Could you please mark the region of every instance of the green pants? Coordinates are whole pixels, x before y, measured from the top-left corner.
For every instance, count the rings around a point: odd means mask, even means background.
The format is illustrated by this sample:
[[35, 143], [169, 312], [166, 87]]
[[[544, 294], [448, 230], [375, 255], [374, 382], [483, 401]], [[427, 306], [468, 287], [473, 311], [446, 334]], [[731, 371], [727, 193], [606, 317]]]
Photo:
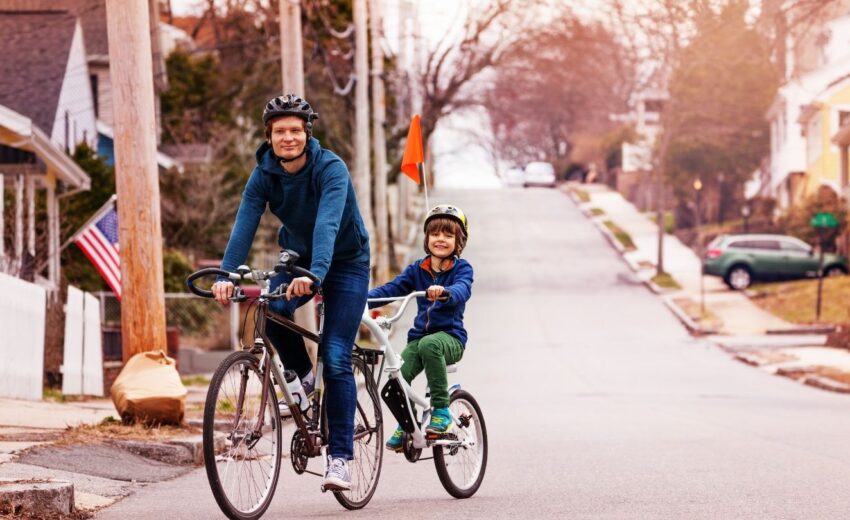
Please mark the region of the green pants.
[[459, 362], [464, 352], [463, 346], [459, 340], [445, 332], [437, 332], [408, 343], [401, 355], [403, 362], [401, 369], [402, 376], [409, 384], [424, 369], [430, 391], [432, 408], [446, 408], [449, 404], [448, 380], [445, 366]]

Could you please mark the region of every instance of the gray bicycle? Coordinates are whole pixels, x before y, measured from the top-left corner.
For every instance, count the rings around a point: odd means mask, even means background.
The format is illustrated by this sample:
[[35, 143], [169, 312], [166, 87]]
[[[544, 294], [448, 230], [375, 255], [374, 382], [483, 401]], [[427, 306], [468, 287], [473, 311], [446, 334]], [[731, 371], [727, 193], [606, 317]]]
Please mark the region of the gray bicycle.
[[[212, 299], [212, 291], [196, 286], [196, 281], [203, 278], [224, 277], [236, 283], [249, 280], [261, 286], [259, 297], [248, 298], [237, 284], [231, 300], [237, 302], [253, 300], [255, 322], [253, 343], [227, 357], [213, 375], [206, 398], [203, 425], [203, 446], [206, 471], [212, 492], [223, 513], [232, 519], [249, 520], [260, 518], [270, 505], [278, 481], [282, 457], [282, 428], [284, 419], [278, 404], [282, 400], [295, 427], [290, 443], [290, 461], [296, 473], [323, 476], [324, 472], [311, 471], [308, 467], [309, 459], [319, 457], [326, 465], [327, 422], [323, 407], [324, 387], [322, 375], [322, 332], [324, 325], [323, 303], [318, 303], [319, 329], [315, 334], [299, 326], [289, 319], [270, 310], [269, 303], [285, 297], [286, 285], [270, 291], [271, 278], [283, 270], [295, 276], [309, 276], [318, 285], [318, 278], [312, 273], [295, 265], [299, 257], [294, 251], [283, 251], [273, 271], [259, 271], [241, 265], [235, 273], [209, 267], [187, 277], [187, 286], [196, 295]], [[362, 350], [354, 346], [352, 361], [357, 393], [354, 435], [354, 459], [350, 461], [351, 487], [349, 491], [333, 491], [334, 498], [347, 509], [360, 509], [370, 501], [377, 487], [383, 459], [383, 429], [382, 412], [375, 380]], [[287, 370], [266, 335], [266, 324], [269, 319], [319, 344], [315, 389], [304, 400], [288, 386]]]

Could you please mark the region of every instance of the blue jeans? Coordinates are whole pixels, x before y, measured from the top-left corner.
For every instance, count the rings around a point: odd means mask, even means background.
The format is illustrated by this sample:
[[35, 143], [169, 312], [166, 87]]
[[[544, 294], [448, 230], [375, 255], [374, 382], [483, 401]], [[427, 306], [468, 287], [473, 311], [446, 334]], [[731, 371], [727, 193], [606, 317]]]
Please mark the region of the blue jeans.
[[[368, 262], [356, 263], [340, 263], [332, 263], [322, 285], [325, 309], [325, 324], [319, 352], [324, 366], [323, 375], [325, 386], [325, 408], [328, 421], [328, 455], [349, 460], [353, 459], [353, 432], [357, 393], [352, 370], [352, 352], [360, 322], [366, 303], [370, 271]], [[268, 322], [267, 335], [281, 356], [286, 367], [292, 369], [302, 377], [312, 369], [302, 336], [273, 322]], [[273, 302], [271, 306], [273, 311], [291, 317], [297, 307], [309, 301], [310, 297], [303, 297], [288, 302], [284, 300]], [[272, 280], [272, 290], [292, 278], [282, 272]]]

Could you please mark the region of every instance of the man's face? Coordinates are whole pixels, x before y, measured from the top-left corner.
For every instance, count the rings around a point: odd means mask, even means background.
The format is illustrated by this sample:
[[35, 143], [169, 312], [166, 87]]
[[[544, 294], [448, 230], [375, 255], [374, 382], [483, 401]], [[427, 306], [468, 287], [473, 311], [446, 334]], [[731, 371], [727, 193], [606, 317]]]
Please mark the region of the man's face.
[[307, 138], [304, 119], [294, 116], [284, 116], [272, 121], [270, 140], [275, 154], [280, 157], [286, 159], [291, 159], [298, 156], [303, 150], [306, 144]]

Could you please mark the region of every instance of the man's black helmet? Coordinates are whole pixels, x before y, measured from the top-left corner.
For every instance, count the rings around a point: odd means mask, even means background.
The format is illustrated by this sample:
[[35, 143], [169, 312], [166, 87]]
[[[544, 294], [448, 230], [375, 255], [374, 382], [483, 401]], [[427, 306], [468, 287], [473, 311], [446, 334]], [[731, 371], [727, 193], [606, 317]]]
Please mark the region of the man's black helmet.
[[312, 128], [312, 122], [319, 117], [306, 100], [294, 94], [287, 94], [271, 99], [266, 105], [263, 112], [263, 123], [266, 124], [273, 118], [284, 116], [295, 116], [303, 119], [306, 123], [307, 132], [311, 134]]

